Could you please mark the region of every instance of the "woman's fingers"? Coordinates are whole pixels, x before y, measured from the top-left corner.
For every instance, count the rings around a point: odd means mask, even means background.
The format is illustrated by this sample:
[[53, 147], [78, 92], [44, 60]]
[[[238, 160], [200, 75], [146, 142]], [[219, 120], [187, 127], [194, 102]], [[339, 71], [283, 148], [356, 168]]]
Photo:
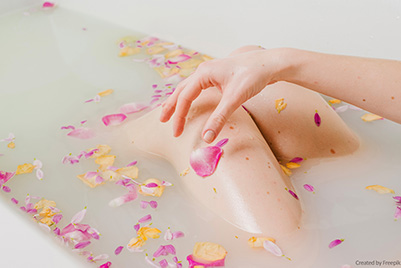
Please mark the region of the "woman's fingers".
[[177, 98], [173, 126], [173, 134], [176, 138], [181, 135], [184, 129], [186, 118], [192, 103], [200, 94], [202, 90], [209, 87], [211, 85], [207, 84], [207, 85], [202, 81], [203, 77], [198, 75], [194, 74], [191, 78], [186, 84], [179, 94]]
[[183, 89], [184, 89], [186, 85], [191, 77], [188, 77], [188, 78], [180, 82], [177, 86], [172, 95], [168, 97], [162, 105], [162, 111], [159, 120], [164, 123], [170, 120], [171, 116], [174, 114], [176, 107], [178, 97]]
[[228, 119], [234, 112], [242, 103], [239, 97], [232, 95], [233, 90], [227, 87], [225, 91], [226, 94], [223, 93], [223, 95], [219, 103], [214, 111], [210, 116], [206, 123], [202, 132], [202, 137], [205, 142], [210, 143], [214, 141], [221, 131]]

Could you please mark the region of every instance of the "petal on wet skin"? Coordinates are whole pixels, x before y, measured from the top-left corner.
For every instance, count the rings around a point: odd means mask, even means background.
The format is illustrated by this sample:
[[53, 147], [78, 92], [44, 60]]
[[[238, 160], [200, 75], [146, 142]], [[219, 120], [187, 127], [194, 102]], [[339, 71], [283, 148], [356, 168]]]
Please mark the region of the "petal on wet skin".
[[315, 112], [314, 119], [316, 126], [318, 126], [318, 128], [321, 124], [321, 119], [320, 114], [319, 116], [317, 109]]
[[287, 103], [284, 102], [284, 98], [279, 99], [275, 100], [275, 107], [278, 112], [279, 113], [284, 110], [287, 106]]
[[279, 257], [284, 256], [281, 250], [275, 243], [270, 240], [265, 240], [263, 243], [263, 247], [268, 251], [274, 255]]
[[275, 239], [268, 237], [252, 237], [248, 239], [248, 245], [252, 248], [259, 248], [263, 247], [263, 245], [264, 241], [268, 240], [274, 243], [275, 243]]
[[220, 148], [227, 143], [228, 139], [225, 139], [218, 142], [216, 146], [210, 146], [198, 149], [192, 152], [190, 158], [190, 164], [192, 168], [196, 173], [198, 175], [202, 177], [206, 177], [212, 175], [215, 171], [217, 167], [219, 161], [223, 152], [224, 151]]

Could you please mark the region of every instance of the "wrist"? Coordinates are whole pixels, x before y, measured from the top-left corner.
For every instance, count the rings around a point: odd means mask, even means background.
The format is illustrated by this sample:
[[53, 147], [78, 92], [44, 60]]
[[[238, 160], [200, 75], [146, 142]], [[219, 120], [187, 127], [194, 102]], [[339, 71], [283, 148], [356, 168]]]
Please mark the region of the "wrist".
[[285, 81], [294, 83], [297, 79], [297, 73], [299, 73], [301, 68], [304, 63], [303, 51], [298, 49], [290, 48], [276, 48], [274, 49], [267, 50], [266, 60], [274, 63], [274, 67], [272, 75], [272, 82]]

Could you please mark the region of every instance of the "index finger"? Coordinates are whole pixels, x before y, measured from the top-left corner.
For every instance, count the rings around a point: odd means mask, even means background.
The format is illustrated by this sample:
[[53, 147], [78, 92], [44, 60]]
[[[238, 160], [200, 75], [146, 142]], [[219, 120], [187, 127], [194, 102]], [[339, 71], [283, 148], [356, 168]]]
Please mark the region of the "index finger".
[[186, 118], [192, 103], [200, 94], [202, 90], [208, 87], [210, 87], [201, 82], [201, 78], [197, 75], [187, 82], [185, 87], [181, 91], [177, 97], [177, 101], [175, 111], [173, 126], [173, 131], [175, 138], [181, 135], [184, 129]]

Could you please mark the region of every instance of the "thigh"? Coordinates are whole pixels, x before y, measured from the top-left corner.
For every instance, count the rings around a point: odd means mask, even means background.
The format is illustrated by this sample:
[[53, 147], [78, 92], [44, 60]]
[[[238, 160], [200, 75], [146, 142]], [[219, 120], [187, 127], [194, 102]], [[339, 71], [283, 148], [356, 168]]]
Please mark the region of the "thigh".
[[[345, 155], [354, 152], [359, 146], [359, 139], [320, 95], [305, 88], [290, 83], [282, 82], [267, 86], [261, 93], [244, 103], [244, 107], [248, 110], [256, 124], [276, 156], [283, 159], [290, 159], [294, 157], [325, 157]], [[279, 113], [276, 108], [275, 101], [281, 99], [287, 104], [286, 108]], [[232, 54], [241, 53], [251, 50], [263, 48], [253, 46], [247, 46], [233, 52]], [[316, 111], [321, 119], [321, 125], [317, 126], [314, 119]]]
[[[223, 147], [224, 151], [216, 170], [211, 176], [203, 178], [199, 176], [191, 169], [187, 175], [181, 177], [188, 193], [217, 214], [242, 229], [252, 233], [263, 233], [277, 238], [285, 236], [298, 230], [301, 216], [301, 208], [298, 200], [292, 196], [288, 190], [295, 191], [288, 177], [284, 175], [275, 157], [254, 123], [245, 111], [241, 108], [236, 110], [230, 118], [217, 139], [229, 138], [228, 143]], [[161, 110], [157, 109], [134, 121], [127, 123], [125, 130], [136, 148], [148, 152], [160, 155], [168, 160], [179, 173], [189, 168], [189, 160], [191, 152], [198, 148], [209, 146], [201, 139], [201, 130], [220, 99], [220, 93], [215, 87], [202, 92], [198, 98], [191, 107], [183, 134], [177, 138], [173, 138], [171, 121], [165, 124], [158, 122]]]

